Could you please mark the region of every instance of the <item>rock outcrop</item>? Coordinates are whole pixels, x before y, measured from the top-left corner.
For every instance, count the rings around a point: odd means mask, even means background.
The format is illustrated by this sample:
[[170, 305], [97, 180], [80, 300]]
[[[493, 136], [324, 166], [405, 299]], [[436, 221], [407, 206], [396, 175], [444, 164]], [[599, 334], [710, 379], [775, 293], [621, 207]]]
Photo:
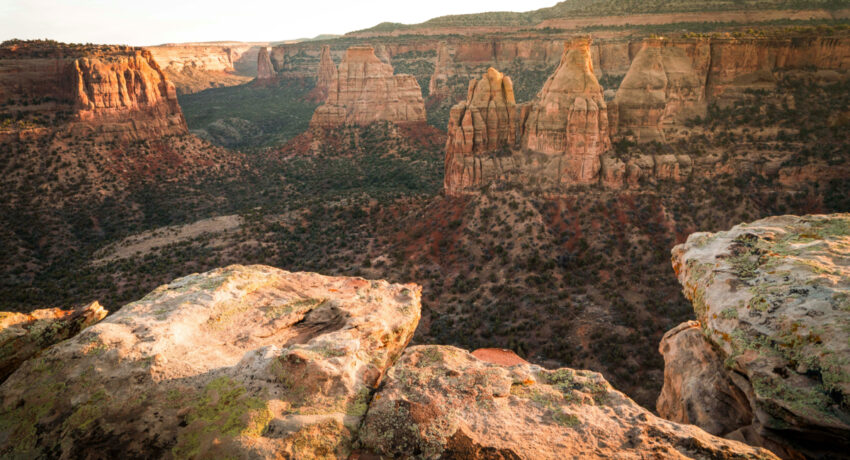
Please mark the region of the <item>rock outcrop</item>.
[[577, 39], [567, 43], [559, 67], [547, 81], [537, 98], [529, 105], [523, 124], [522, 145], [523, 149], [543, 156], [550, 165], [554, 181], [559, 184], [584, 184], [596, 181], [600, 170], [600, 156], [611, 148], [607, 106], [593, 69], [590, 51], [590, 39]]
[[444, 346], [418, 346], [407, 349], [385, 378], [380, 390], [373, 399], [360, 433], [360, 442], [365, 451], [386, 458], [544, 459], [583, 458], [665, 458], [770, 459], [775, 457], [768, 452], [739, 443], [714, 437], [695, 427], [676, 424], [658, 418], [610, 386], [599, 373], [567, 369], [547, 370], [523, 362], [509, 367], [485, 362], [460, 349]]
[[316, 110], [311, 121], [311, 127], [331, 128], [346, 124], [365, 125], [378, 121], [388, 121], [399, 124], [425, 122], [425, 110], [421, 90], [415, 78], [409, 75], [394, 75], [392, 66], [379, 61], [371, 47], [353, 47], [348, 50], [333, 79], [326, 102]]
[[322, 47], [319, 65], [316, 75], [316, 86], [310, 95], [310, 99], [316, 102], [326, 102], [330, 89], [337, 74], [337, 68], [332, 58], [330, 47], [326, 45]]
[[62, 310], [57, 308], [37, 310], [27, 314], [22, 313], [0, 312], [0, 384], [24, 362], [54, 344], [70, 338], [76, 335], [81, 331], [106, 317], [107, 312], [97, 301], [91, 304], [72, 310]]
[[293, 273], [262, 266], [235, 266], [182, 278], [156, 290], [71, 339], [54, 346], [25, 363], [0, 386], [0, 457], [35, 457], [222, 458], [227, 456], [261, 458], [347, 458], [373, 389], [412, 336], [420, 315], [419, 286]]
[[149, 51], [132, 47], [67, 45], [36, 42], [9, 42], [0, 48], [0, 113], [18, 113], [43, 123], [45, 119], [62, 117], [60, 121], [73, 133], [90, 134], [110, 139], [135, 140], [189, 133], [177, 100], [175, 88], [166, 78]]
[[[850, 242], [850, 214], [826, 216], [772, 217], [715, 234], [697, 233], [673, 250], [673, 263], [686, 296], [692, 301], [702, 332], [698, 334], [691, 323], [670, 334], [661, 347], [670, 368], [665, 370], [665, 388], [658, 406], [660, 413], [677, 421], [692, 422], [718, 433], [738, 428], [727, 436], [770, 447], [784, 456], [793, 457], [801, 453], [811, 457], [842, 458], [850, 447], [850, 343], [846, 338], [850, 320], [850, 271], [847, 267]], [[739, 411], [717, 408], [722, 401], [737, 401], [743, 393], [750, 406]]]
[[705, 93], [706, 80], [710, 59], [710, 45], [707, 40], [703, 41], [676, 43], [661, 39], [647, 39], [637, 54], [614, 99], [618, 111], [617, 131], [622, 136], [628, 134], [639, 142], [664, 141], [663, 125], [698, 116], [704, 116], [707, 108]]
[[453, 107], [450, 114], [446, 152], [445, 190], [450, 194], [457, 194], [466, 188], [478, 185], [485, 181], [494, 179], [491, 174], [499, 169], [496, 165], [485, 165], [484, 162], [497, 162], [514, 148], [516, 143], [518, 114], [511, 79], [491, 67], [480, 80], [474, 80], [470, 82], [467, 100]]
[[261, 47], [258, 53], [257, 67], [258, 71], [257, 76], [257, 80], [262, 81], [266, 81], [274, 79], [276, 75], [273, 69], [268, 50], [266, 47]]

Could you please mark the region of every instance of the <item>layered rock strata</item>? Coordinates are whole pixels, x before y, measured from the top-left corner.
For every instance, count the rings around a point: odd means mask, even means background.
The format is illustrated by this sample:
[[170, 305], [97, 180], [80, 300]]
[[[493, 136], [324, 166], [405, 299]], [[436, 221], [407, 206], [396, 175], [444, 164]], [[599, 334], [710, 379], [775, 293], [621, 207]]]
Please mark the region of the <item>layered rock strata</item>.
[[[847, 267], [850, 242], [850, 214], [826, 216], [772, 217], [715, 234], [697, 233], [673, 250], [673, 264], [686, 295], [693, 303], [701, 331], [689, 323], [670, 333], [661, 348], [669, 368], [665, 369], [665, 387], [658, 405], [659, 413], [676, 421], [696, 423], [709, 430], [770, 448], [789, 458], [802, 455], [821, 458], [841, 458], [850, 448], [850, 347], [846, 337], [850, 322], [850, 271]], [[749, 407], [740, 407], [740, 396], [745, 394]], [[736, 401], [726, 408], [723, 401]]]
[[258, 53], [267, 47], [267, 43], [221, 42], [219, 43], [193, 43], [167, 44], [148, 48], [170, 81], [174, 83], [179, 94], [190, 94], [214, 87], [239, 85], [248, 81], [258, 74]]
[[72, 310], [62, 310], [57, 308], [37, 310], [27, 314], [22, 313], [0, 312], [0, 384], [24, 362], [54, 344], [75, 336], [81, 331], [106, 317], [107, 312], [97, 301], [91, 304]]
[[167, 79], [149, 51], [130, 47], [76, 47], [65, 45], [41, 45], [36, 42], [21, 42], [0, 47], [0, 101], [3, 105], [0, 113], [20, 112], [34, 119], [43, 121], [45, 117], [60, 116], [71, 132], [114, 139], [134, 140], [189, 133], [177, 100], [175, 88]]
[[425, 110], [421, 90], [415, 78], [409, 75], [393, 75], [393, 67], [378, 60], [372, 47], [353, 47], [348, 49], [345, 57], [339, 66], [331, 84], [326, 102], [316, 110], [311, 121], [311, 127], [331, 128], [346, 124], [365, 125], [378, 121], [388, 121], [399, 124], [412, 123], [420, 123], [425, 121]]
[[373, 399], [361, 430], [360, 441], [364, 449], [383, 458], [551, 459], [576, 458], [717, 458], [766, 459], [775, 458], [769, 452], [712, 436], [695, 427], [671, 423], [656, 417], [610, 386], [599, 373], [566, 369], [548, 370], [521, 362], [509, 367], [480, 360], [464, 350], [445, 346], [418, 346], [407, 349], [399, 361], [388, 373], [380, 390]]
[[597, 181], [600, 168], [600, 156], [611, 148], [607, 105], [602, 94], [602, 88], [594, 74], [590, 51], [590, 39], [578, 39], [567, 43], [559, 67], [547, 81], [539, 95], [524, 112], [522, 132], [522, 149], [537, 155], [539, 162], [546, 163], [545, 172], [557, 184], [585, 184]]
[[220, 458], [229, 457], [274, 458], [347, 458], [373, 389], [413, 335], [420, 315], [419, 286], [287, 272], [263, 266], [233, 266], [182, 278], [156, 290], [71, 339], [54, 346], [23, 365], [0, 386], [0, 455], [7, 457], [41, 457]]
[[518, 127], [518, 114], [511, 79], [492, 68], [479, 80], [474, 80], [470, 82], [467, 100], [452, 108], [450, 115], [446, 148], [446, 159], [445, 188], [448, 194], [459, 194], [463, 189], [475, 186], [492, 179], [493, 172], [500, 170], [497, 164], [484, 165], [484, 162], [497, 163], [515, 147]]

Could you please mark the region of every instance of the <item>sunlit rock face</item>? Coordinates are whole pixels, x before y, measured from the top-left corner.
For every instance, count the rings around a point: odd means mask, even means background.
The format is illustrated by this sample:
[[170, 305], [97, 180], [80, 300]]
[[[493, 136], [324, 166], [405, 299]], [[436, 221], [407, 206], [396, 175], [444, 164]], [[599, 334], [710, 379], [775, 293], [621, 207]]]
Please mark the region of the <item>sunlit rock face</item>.
[[497, 157], [506, 155], [515, 147], [517, 135], [517, 123], [518, 113], [511, 79], [491, 67], [480, 80], [474, 80], [470, 82], [467, 100], [452, 108], [448, 128], [448, 138], [446, 146], [446, 161], [445, 190], [450, 194], [460, 194], [464, 189], [476, 186], [499, 177], [500, 171]]
[[565, 458], [600, 459], [610, 458], [627, 459], [664, 458], [776, 459], [770, 452], [713, 436], [694, 426], [681, 425], [658, 418], [610, 386], [599, 373], [568, 369], [546, 370], [498, 350], [473, 354], [450, 346], [417, 346], [408, 348], [395, 366], [390, 369], [380, 389], [373, 399], [360, 432], [360, 444], [363, 449], [382, 458], [432, 458], [561, 460]]
[[394, 75], [392, 66], [381, 61], [371, 47], [353, 47], [348, 49], [333, 78], [325, 103], [316, 110], [311, 121], [310, 127], [331, 128], [346, 124], [366, 125], [378, 121], [388, 121], [399, 124], [418, 123], [425, 123], [425, 109], [420, 86], [412, 75]]
[[54, 346], [24, 364], [0, 386], [0, 456], [30, 458], [51, 456], [67, 458], [112, 457], [149, 458], [278, 458], [346, 458], [372, 392], [387, 367], [397, 358], [411, 337], [420, 317], [420, 287], [353, 278], [336, 278], [307, 273], [291, 273], [265, 266], [233, 266], [201, 274], [191, 275], [161, 287], [71, 339]]
[[544, 155], [551, 161], [551, 173], [558, 183], [575, 184], [596, 182], [600, 169], [600, 156], [611, 148], [608, 108], [603, 96], [603, 91], [594, 73], [590, 49], [591, 41], [587, 39], [577, 39], [567, 43], [559, 66], [553, 75], [548, 79], [538, 97], [530, 103], [523, 118], [522, 149]]
[[0, 47], [0, 100], [4, 104], [0, 112], [19, 112], [45, 119], [62, 115], [64, 124], [73, 132], [107, 139], [138, 140], [188, 133], [174, 85], [169, 82], [149, 51], [132, 47], [43, 44], [36, 42], [24, 42]]
[[679, 41], [673, 42], [661, 39], [646, 39], [642, 45], [613, 100], [618, 111], [617, 133], [622, 136], [629, 136], [640, 142], [664, 141], [663, 126], [698, 116], [704, 116], [707, 108], [705, 89], [711, 51], [709, 40]]
[[[812, 458], [843, 458], [850, 447], [850, 344], [847, 331], [850, 324], [850, 273], [847, 254], [850, 247], [850, 215], [846, 214], [773, 217], [737, 226], [726, 232], [692, 234], [685, 243], [673, 249], [673, 264], [687, 298], [691, 300], [699, 323], [680, 326], [666, 336], [660, 348], [665, 357], [665, 386], [658, 404], [659, 413], [676, 421], [693, 423], [726, 436], [768, 447], [789, 459], [802, 454]], [[746, 397], [747, 405], [740, 404], [741, 394]]]

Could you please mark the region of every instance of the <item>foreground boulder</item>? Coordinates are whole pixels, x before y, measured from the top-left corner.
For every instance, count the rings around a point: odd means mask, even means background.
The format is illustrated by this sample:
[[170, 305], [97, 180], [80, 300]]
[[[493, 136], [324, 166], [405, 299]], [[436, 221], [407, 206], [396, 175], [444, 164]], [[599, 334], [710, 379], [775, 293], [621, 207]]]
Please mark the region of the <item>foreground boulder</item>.
[[767, 459], [775, 457], [767, 451], [714, 437], [693, 426], [685, 426], [659, 419], [610, 386], [599, 373], [566, 369], [546, 370], [534, 365], [520, 364], [509, 367], [488, 363], [460, 349], [444, 346], [419, 346], [409, 348], [387, 375], [381, 389], [374, 397], [360, 434], [361, 447], [369, 453], [388, 458], [538, 459], [591, 458], [664, 458]]
[[[686, 295], [693, 303], [701, 331], [688, 324], [670, 332], [661, 347], [666, 362], [665, 385], [658, 406], [659, 414], [679, 422], [695, 423], [715, 433], [769, 447], [787, 458], [801, 456], [843, 458], [850, 448], [850, 264], [850, 213], [827, 216], [773, 217], [714, 234], [698, 233], [673, 250], [673, 263]], [[736, 403], [745, 394], [749, 408]], [[735, 401], [732, 407], [725, 405], [722, 401]]]
[[108, 313], [97, 301], [93, 303], [74, 310], [62, 310], [57, 308], [37, 310], [28, 314], [18, 313], [0, 312], [0, 384], [25, 361], [52, 345], [74, 336], [87, 327], [103, 319]]
[[23, 364], [0, 388], [0, 457], [127, 458], [314, 458], [347, 457], [372, 391], [386, 369], [398, 356], [411, 337], [420, 317], [419, 286], [296, 273], [260, 266], [233, 266], [190, 276], [161, 287], [139, 301], [127, 305], [107, 319]]

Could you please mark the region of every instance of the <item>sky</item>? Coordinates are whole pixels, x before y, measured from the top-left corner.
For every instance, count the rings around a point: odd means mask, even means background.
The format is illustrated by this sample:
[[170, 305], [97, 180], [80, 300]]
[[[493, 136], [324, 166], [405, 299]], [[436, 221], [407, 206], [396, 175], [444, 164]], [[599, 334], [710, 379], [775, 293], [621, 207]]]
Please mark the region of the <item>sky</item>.
[[207, 0], [203, 1], [157, 0], [0, 0], [0, 41], [13, 38], [28, 39], [46, 38], [64, 42], [118, 44], [145, 46], [166, 43], [212, 41], [276, 41], [310, 37], [322, 34], [338, 34], [371, 27], [382, 22], [419, 23], [437, 16], [492, 11], [526, 11], [554, 5], [559, 0], [424, 0], [420, 1], [390, 0]]

